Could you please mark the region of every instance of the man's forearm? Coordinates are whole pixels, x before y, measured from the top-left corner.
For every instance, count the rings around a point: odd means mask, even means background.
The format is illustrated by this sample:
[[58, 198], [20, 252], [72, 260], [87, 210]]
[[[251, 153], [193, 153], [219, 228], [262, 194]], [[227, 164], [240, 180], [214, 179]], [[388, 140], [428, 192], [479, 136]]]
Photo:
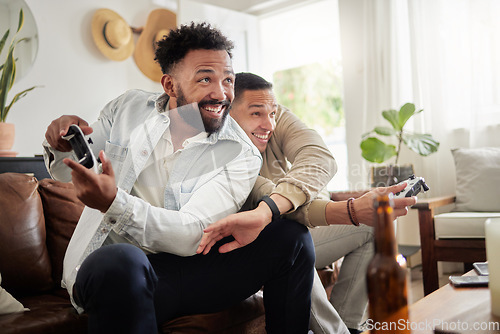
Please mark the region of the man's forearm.
[[346, 202], [348, 201], [342, 201], [338, 202], [330, 201], [326, 207], [326, 220], [328, 225], [349, 224], [350, 222]]
[[293, 206], [292, 202], [285, 197], [279, 194], [273, 193], [275, 194], [270, 195], [270, 197], [276, 204], [280, 212], [280, 214], [284, 214], [289, 211], [293, 208]]

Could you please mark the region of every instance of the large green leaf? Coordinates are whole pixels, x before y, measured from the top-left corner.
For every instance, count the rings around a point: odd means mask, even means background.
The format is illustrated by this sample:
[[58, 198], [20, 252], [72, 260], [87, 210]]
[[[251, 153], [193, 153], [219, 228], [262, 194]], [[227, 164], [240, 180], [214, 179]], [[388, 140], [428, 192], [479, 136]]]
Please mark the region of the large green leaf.
[[434, 139], [430, 134], [404, 134], [403, 139], [406, 145], [412, 150], [422, 156], [427, 156], [437, 151], [439, 147], [439, 142]]
[[368, 161], [377, 163], [381, 163], [392, 157], [396, 155], [396, 147], [393, 145], [388, 145], [373, 136], [362, 141], [360, 145], [362, 152], [362, 157]]
[[410, 117], [411, 118], [415, 113], [415, 105], [411, 103], [405, 103], [401, 108], [398, 114], [398, 123], [400, 128], [403, 129], [404, 126]]
[[399, 125], [399, 116], [398, 111], [394, 110], [390, 109], [392, 110], [386, 110], [382, 112], [382, 116], [388, 121], [390, 122], [390, 123], [396, 131], [400, 131], [401, 129], [401, 127]]
[[383, 127], [377, 126], [379, 127], [375, 127], [374, 132], [380, 135], [385, 136], [390, 136], [397, 135], [397, 132], [392, 128], [387, 127]]

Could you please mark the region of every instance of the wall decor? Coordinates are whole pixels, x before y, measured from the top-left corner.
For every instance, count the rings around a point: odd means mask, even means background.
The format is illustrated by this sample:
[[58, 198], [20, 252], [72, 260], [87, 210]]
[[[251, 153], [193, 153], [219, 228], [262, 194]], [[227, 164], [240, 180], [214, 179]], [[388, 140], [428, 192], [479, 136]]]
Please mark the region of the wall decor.
[[115, 61], [122, 61], [131, 56], [134, 50], [134, 42], [132, 29], [126, 21], [117, 13], [109, 9], [101, 8], [96, 11], [93, 16], [91, 25], [92, 35], [94, 41], [97, 47], [104, 56]]
[[165, 9], [155, 9], [149, 15], [146, 24], [140, 33], [134, 53], [134, 59], [139, 69], [149, 78], [154, 81], [159, 82], [161, 81], [162, 74], [160, 66], [155, 60], [155, 55], [156, 43], [169, 33], [169, 31], [177, 27], [177, 20], [175, 12]]

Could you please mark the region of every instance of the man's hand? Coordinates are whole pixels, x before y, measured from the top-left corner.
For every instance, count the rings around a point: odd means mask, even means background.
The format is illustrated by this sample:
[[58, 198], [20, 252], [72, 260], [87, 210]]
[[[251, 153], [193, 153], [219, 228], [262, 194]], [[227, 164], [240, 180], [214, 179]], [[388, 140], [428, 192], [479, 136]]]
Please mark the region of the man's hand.
[[99, 154], [103, 170], [102, 174], [97, 174], [91, 170], [68, 158], [64, 159], [63, 162], [72, 169], [72, 180], [75, 187], [77, 197], [86, 205], [89, 207], [99, 210], [104, 213], [107, 211], [115, 198], [117, 193], [117, 188], [115, 182], [115, 175], [111, 163], [107, 158], [103, 150], [101, 150]]
[[72, 150], [71, 146], [67, 140], [60, 138], [66, 134], [70, 125], [75, 124], [79, 126], [84, 134], [87, 135], [91, 134], [93, 130], [86, 121], [77, 116], [71, 115], [64, 115], [53, 121], [51, 123], [47, 128], [45, 135], [45, 139], [46, 138], [51, 147], [58, 151], [63, 152], [68, 152]]
[[[353, 201], [354, 209], [357, 217], [360, 223], [373, 226], [374, 222], [374, 215], [375, 211], [374, 206], [374, 199], [379, 195], [385, 195], [391, 193], [396, 193], [403, 190], [406, 186], [406, 182], [387, 187], [379, 187], [370, 191]], [[412, 197], [402, 198], [394, 198], [394, 218], [408, 214], [408, 207], [416, 204], [417, 200], [416, 195]]]
[[263, 229], [272, 221], [272, 214], [266, 203], [261, 202], [257, 208], [253, 210], [233, 214], [212, 224], [204, 230], [204, 234], [197, 250], [198, 254], [202, 253], [206, 255], [215, 243], [225, 237], [232, 235], [235, 240], [225, 244], [219, 248], [219, 253], [226, 253], [249, 244], [255, 240]]

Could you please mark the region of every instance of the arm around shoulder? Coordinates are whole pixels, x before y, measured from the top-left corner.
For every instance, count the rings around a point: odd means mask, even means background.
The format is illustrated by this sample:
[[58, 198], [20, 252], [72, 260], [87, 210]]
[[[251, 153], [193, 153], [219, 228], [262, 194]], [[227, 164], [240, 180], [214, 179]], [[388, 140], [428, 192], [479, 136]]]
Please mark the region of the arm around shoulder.
[[[316, 131], [308, 127], [295, 116], [292, 112], [285, 108], [280, 107], [275, 130], [266, 150], [270, 150], [276, 158], [272, 161], [268, 160], [268, 164], [267, 168], [270, 175], [263, 175], [274, 180], [276, 184], [277, 188], [276, 192], [288, 198], [294, 203], [294, 209], [301, 205], [311, 202], [327, 184], [335, 174], [337, 170], [337, 166], [334, 158], [321, 137]], [[286, 175], [277, 180], [273, 175], [273, 170], [278, 167], [286, 171]], [[303, 202], [297, 205], [295, 200], [289, 196], [294, 195]], [[285, 165], [288, 160], [291, 164], [290, 169]], [[298, 197], [298, 192], [302, 193], [304, 197]]]

